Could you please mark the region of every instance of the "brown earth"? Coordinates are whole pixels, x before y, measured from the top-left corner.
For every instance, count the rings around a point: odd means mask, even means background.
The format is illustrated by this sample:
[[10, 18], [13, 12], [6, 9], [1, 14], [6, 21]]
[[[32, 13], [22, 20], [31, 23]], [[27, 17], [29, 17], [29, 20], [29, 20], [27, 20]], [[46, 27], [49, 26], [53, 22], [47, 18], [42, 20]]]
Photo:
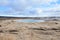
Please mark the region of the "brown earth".
[[60, 21], [54, 21], [42, 22], [40, 23], [41, 22], [35, 23], [27, 23], [17, 22], [13, 20], [5, 20], [1, 21], [0, 19], [0, 40], [60, 40]]

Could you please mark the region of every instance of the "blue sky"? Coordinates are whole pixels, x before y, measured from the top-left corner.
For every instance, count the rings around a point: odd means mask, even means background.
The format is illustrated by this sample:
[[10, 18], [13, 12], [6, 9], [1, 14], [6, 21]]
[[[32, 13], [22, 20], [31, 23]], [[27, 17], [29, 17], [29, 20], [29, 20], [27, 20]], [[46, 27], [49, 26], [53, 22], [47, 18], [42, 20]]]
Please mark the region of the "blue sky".
[[60, 0], [0, 0], [0, 16], [11, 16], [24, 17], [39, 17], [52, 16], [60, 16]]

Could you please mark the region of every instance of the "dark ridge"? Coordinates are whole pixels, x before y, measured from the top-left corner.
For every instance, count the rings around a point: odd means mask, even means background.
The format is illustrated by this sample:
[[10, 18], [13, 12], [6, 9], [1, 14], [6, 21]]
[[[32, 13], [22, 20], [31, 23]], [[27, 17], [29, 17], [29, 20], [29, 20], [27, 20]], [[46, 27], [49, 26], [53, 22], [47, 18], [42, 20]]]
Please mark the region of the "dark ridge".
[[18, 32], [18, 30], [9, 30], [9, 32]]
[[11, 34], [19, 34], [17, 32], [19, 31], [17, 30], [9, 30], [10, 35]]
[[12, 18], [17, 19], [35, 19], [46, 20], [55, 20], [55, 21], [59, 19], [60, 19], [60, 17], [17, 17], [5, 16], [0, 16], [0, 19], [14, 19]]
[[43, 31], [50, 30], [60, 30], [59, 28], [31, 28], [29, 29], [36, 30], [45, 30]]
[[51, 30], [60, 30], [60, 29], [56, 28], [51, 28]]
[[33, 30], [44, 30], [45, 31], [47, 29], [39, 28], [30, 28]]

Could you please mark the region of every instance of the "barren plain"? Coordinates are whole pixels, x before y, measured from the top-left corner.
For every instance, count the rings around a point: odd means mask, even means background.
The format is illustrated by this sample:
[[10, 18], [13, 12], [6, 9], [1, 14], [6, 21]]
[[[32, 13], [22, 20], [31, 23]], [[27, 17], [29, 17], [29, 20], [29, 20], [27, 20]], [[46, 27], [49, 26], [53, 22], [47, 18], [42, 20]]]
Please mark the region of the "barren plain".
[[42, 22], [30, 23], [26, 23], [13, 21], [16, 19], [12, 20], [0, 20], [0, 40], [60, 40], [60, 21], [51, 21]]

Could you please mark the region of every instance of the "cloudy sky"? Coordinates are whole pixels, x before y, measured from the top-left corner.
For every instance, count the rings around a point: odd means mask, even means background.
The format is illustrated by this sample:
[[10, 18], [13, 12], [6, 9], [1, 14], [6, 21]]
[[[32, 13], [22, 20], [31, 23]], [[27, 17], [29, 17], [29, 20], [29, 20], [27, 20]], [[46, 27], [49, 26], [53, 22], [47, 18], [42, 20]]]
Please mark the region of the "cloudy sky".
[[0, 0], [0, 16], [11, 16], [24, 17], [38, 17], [51, 16], [60, 16], [60, 0]]

